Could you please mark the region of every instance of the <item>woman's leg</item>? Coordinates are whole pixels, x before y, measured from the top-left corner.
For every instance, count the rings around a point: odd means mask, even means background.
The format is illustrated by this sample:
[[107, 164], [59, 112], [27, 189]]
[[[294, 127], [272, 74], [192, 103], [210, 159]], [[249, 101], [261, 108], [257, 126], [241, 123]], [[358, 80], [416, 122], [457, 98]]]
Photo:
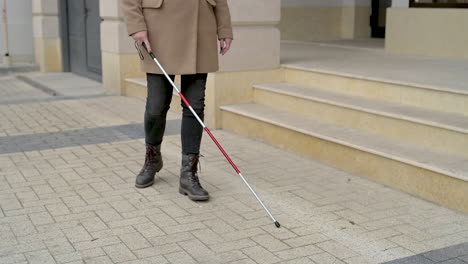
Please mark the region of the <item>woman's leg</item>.
[[[181, 80], [182, 84], [181, 90], [183, 94], [192, 106], [195, 111], [203, 121], [204, 117], [205, 99], [205, 93], [207, 74], [203, 73], [204, 74], [183, 75]], [[203, 129], [189, 109], [184, 103], [182, 103], [183, 113], [181, 134], [182, 148], [182, 153], [187, 154], [199, 154], [201, 141], [203, 132]]]
[[[151, 74], [147, 74], [148, 92], [144, 119], [146, 150], [146, 156], [144, 165], [140, 172], [137, 176], [135, 186], [139, 188], [143, 188], [151, 186], [154, 182], [155, 175], [162, 169], [163, 163], [160, 150], [165, 128], [167, 111], [168, 111], [172, 97], [172, 87], [166, 79], [164, 75]], [[175, 76], [171, 76], [172, 80]]]
[[[204, 201], [209, 199], [209, 194], [201, 185], [198, 178], [197, 167], [199, 158], [201, 139], [202, 139], [203, 129], [189, 109], [189, 108], [182, 103], [183, 109], [182, 127], [181, 131], [182, 151], [182, 155], [181, 170], [179, 192], [182, 194], [187, 195], [190, 199], [198, 201]], [[206, 84], [207, 74], [197, 74], [193, 75], [182, 75], [182, 86], [181, 90], [183, 94], [192, 106], [194, 110], [203, 121], [204, 116], [205, 88]]]
[[[172, 97], [172, 91], [173, 89], [171, 85], [164, 75], [160, 74], [153, 74], [147, 73], [147, 79], [148, 91], [144, 118], [145, 138], [146, 143], [153, 146], [159, 146], [162, 142], [166, 124], [166, 118], [170, 105]], [[171, 79], [174, 80], [174, 75], [170, 75]]]

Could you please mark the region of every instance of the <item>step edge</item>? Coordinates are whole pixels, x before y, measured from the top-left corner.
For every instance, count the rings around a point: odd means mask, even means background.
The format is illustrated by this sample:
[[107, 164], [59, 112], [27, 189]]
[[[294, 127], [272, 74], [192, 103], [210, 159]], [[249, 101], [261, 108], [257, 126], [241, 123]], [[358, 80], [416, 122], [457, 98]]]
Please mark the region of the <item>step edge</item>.
[[468, 134], [468, 128], [464, 128], [458, 127], [451, 125], [443, 124], [433, 121], [417, 117], [405, 116], [399, 114], [377, 110], [373, 109], [350, 104], [345, 103], [322, 98], [320, 96], [302, 95], [298, 93], [290, 91], [286, 91], [275, 88], [264, 86], [265, 84], [255, 84], [252, 86], [256, 89], [267, 90], [267, 91], [284, 95], [299, 98], [304, 98], [311, 101], [314, 101], [331, 105], [350, 109], [368, 113], [375, 114], [391, 118], [403, 120], [421, 124], [438, 128], [441, 128], [457, 132], [462, 133]]
[[444, 92], [461, 95], [468, 96], [468, 91], [461, 90], [457, 89], [453, 89], [434, 85], [411, 82], [400, 81], [382, 78], [372, 77], [368, 77], [361, 75], [341, 72], [314, 68], [309, 68], [291, 64], [285, 63], [287, 64], [281, 64], [282, 69], [288, 69], [319, 73], [333, 75], [350, 78], [358, 79], [368, 81], [372, 81], [384, 83], [401, 85], [408, 86], [416, 88], [436, 91], [440, 92]]
[[226, 111], [230, 112], [250, 118], [288, 129], [307, 135], [339, 144], [376, 155], [400, 162], [417, 167], [425, 169], [449, 176], [464, 181], [468, 182], [468, 175], [459, 175], [456, 173], [449, 170], [438, 167], [431, 166], [420, 162], [413, 161], [409, 159], [396, 157], [393, 155], [377, 150], [375, 150], [338, 139], [317, 133], [312, 132], [301, 128], [290, 125], [286, 125], [264, 117], [258, 117], [244, 112], [244, 111], [236, 109], [232, 109], [232, 107], [226, 106], [221, 106], [220, 109]]

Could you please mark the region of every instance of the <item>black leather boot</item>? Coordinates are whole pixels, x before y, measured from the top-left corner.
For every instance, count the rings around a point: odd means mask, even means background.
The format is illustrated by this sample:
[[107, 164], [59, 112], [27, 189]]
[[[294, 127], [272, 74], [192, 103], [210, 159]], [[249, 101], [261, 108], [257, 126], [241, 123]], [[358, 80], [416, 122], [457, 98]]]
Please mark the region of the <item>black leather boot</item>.
[[198, 201], [205, 201], [209, 199], [209, 195], [207, 191], [203, 189], [199, 181], [197, 171], [198, 171], [197, 167], [199, 160], [199, 155], [193, 154], [189, 154], [187, 155], [183, 154], [182, 157], [181, 173], [180, 178], [180, 183], [179, 192], [184, 195], [187, 195], [191, 200]]
[[146, 145], [146, 156], [144, 165], [140, 172], [137, 176], [135, 186], [138, 188], [143, 188], [151, 186], [154, 182], [155, 174], [161, 170], [163, 166], [163, 162], [160, 150], [162, 145], [156, 146]]

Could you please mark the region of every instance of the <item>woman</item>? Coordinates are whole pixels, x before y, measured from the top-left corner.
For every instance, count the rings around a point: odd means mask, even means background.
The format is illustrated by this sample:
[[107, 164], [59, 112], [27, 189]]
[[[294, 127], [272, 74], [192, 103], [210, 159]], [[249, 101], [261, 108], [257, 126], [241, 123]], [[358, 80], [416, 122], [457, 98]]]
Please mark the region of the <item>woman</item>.
[[[181, 90], [198, 115], [203, 119], [204, 115], [204, 102], [207, 73], [218, 71], [217, 40], [220, 44], [220, 54], [224, 55], [229, 51], [233, 37], [230, 15], [227, 0], [121, 0], [122, 9], [129, 35], [133, 37], [140, 47], [143, 43], [154, 53], [172, 79], [177, 75], [181, 75]], [[172, 87], [160, 70], [145, 51], [140, 66], [147, 74], [148, 92], [144, 119], [146, 148], [146, 159], [142, 169], [136, 179], [136, 187], [143, 188], [153, 185], [155, 174], [162, 169], [163, 163], [160, 150], [166, 123], [166, 116], [172, 97]], [[200, 184], [197, 172], [197, 167], [203, 130], [197, 120], [186, 106], [182, 103], [183, 111], [181, 134], [182, 148], [182, 161], [179, 192], [194, 200], [200, 201], [209, 199], [209, 194]]]

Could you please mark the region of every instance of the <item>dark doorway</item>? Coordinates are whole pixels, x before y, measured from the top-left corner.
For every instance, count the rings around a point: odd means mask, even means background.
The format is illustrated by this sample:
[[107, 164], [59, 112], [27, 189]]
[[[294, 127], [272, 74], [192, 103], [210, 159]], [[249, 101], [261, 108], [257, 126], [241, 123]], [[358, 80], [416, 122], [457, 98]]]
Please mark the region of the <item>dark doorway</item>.
[[97, 80], [101, 80], [102, 70], [100, 38], [100, 25], [101, 19], [99, 13], [99, 0], [61, 0], [60, 2], [62, 35], [64, 60], [64, 70], [73, 72]]
[[386, 13], [387, 9], [387, 8], [391, 7], [392, 1], [393, 0], [372, 0], [372, 14], [370, 19], [371, 27], [371, 36], [374, 38], [385, 38]]

